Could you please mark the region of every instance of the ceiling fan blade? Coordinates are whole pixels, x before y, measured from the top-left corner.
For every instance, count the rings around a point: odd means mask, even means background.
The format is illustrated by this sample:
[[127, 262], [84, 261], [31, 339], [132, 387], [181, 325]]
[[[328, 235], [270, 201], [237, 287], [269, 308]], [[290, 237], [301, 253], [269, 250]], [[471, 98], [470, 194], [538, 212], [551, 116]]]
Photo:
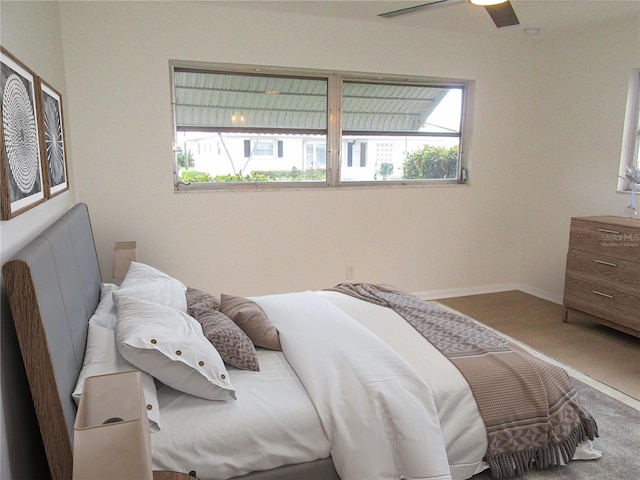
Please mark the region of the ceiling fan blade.
[[485, 8], [498, 28], [515, 25], [520, 23], [514, 10], [510, 2], [508, 1], [500, 4], [485, 6]]
[[398, 16], [417, 12], [425, 8], [435, 4], [448, 2], [450, 0], [433, 0], [429, 2], [421, 4], [411, 7], [391, 11], [384, 13], [378, 14], [378, 16], [386, 18], [392, 18]]

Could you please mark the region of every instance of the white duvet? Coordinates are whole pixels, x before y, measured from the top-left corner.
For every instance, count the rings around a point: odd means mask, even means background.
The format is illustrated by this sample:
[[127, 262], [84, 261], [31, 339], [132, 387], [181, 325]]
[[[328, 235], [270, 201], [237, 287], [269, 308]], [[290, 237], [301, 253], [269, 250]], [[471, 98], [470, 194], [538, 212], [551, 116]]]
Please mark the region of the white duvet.
[[163, 385], [158, 391], [163, 431], [152, 434], [154, 469], [195, 471], [202, 480], [221, 480], [254, 471], [331, 456], [343, 480], [392, 480], [402, 474], [412, 478], [462, 480], [486, 468], [481, 460], [486, 448], [486, 433], [469, 387], [456, 368], [392, 310], [377, 306], [334, 292], [306, 292], [253, 298], [267, 313], [280, 332], [283, 353], [259, 349], [260, 373], [229, 369], [238, 400], [234, 402], [214, 402], [183, 394]]
[[379, 480], [392, 479], [404, 474], [412, 478], [446, 480], [451, 478], [441, 429], [431, 390], [404, 359], [374, 334], [331, 303], [314, 293], [309, 292], [265, 297], [257, 300], [278, 329], [284, 354], [296, 372], [315, 406], [331, 445], [331, 453], [336, 469], [342, 480]]

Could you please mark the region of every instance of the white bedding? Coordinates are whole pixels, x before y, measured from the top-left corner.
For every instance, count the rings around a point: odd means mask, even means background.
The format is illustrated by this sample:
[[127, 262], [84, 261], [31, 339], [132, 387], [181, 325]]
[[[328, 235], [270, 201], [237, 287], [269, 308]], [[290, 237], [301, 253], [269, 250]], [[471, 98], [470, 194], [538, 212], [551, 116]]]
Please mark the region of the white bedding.
[[430, 389], [403, 358], [375, 335], [330, 302], [312, 292], [306, 292], [262, 297], [254, 300], [259, 303], [279, 331], [283, 353], [300, 378], [315, 406], [331, 445], [331, 455], [337, 472], [343, 480], [384, 480], [396, 478], [403, 474], [416, 479], [447, 480], [451, 478], [438, 417]]
[[487, 448], [486, 430], [472, 393], [466, 381], [457, 368], [449, 361], [404, 319], [391, 309], [371, 304], [337, 292], [323, 291], [316, 293], [330, 301], [381, 338], [395, 350], [409, 363], [431, 388], [442, 430], [452, 478], [456, 480], [466, 479], [487, 468], [482, 458]]
[[[200, 479], [222, 480], [254, 470], [264, 470], [287, 464], [304, 462], [327, 457], [332, 450], [330, 439], [334, 442], [332, 454], [338, 470], [350, 472], [348, 479], [366, 480], [353, 472], [362, 467], [353, 462], [354, 452], [360, 452], [362, 443], [349, 446], [350, 441], [362, 442], [366, 433], [349, 424], [339, 409], [330, 412], [322, 411], [324, 426], [316, 410], [328, 408], [326, 404], [313, 405], [300, 381], [285, 356], [301, 370], [317, 368], [312, 361], [305, 364], [305, 355], [293, 350], [296, 312], [289, 316], [285, 315], [288, 307], [278, 306], [275, 295], [252, 298], [265, 309], [281, 332], [284, 353], [259, 349], [260, 372], [228, 369], [238, 397], [237, 402], [213, 402], [186, 395], [162, 385], [158, 392], [163, 430], [152, 435], [154, 469], [185, 471], [195, 470]], [[329, 312], [336, 307], [348, 315], [339, 315], [341, 322], [356, 319], [399, 353], [429, 385], [437, 413], [430, 421], [441, 424], [451, 476], [455, 480], [468, 478], [485, 467], [481, 460], [486, 448], [486, 434], [471, 392], [458, 370], [392, 310], [377, 306], [334, 292], [304, 293]], [[421, 471], [423, 458], [412, 458], [408, 464], [417, 470], [397, 472], [413, 476]], [[306, 384], [310, 390], [321, 391], [322, 387], [307, 373]], [[342, 396], [344, 407], [355, 406], [354, 413], [361, 413], [354, 398]], [[333, 391], [331, 395], [356, 394], [344, 387]], [[339, 325], [332, 325], [330, 334], [340, 339]], [[344, 428], [352, 430], [345, 438], [335, 437]], [[419, 451], [419, 447], [410, 443], [404, 446], [410, 451]], [[437, 466], [431, 478], [443, 478]], [[433, 448], [427, 456], [433, 454], [437, 464], [438, 448]], [[321, 349], [320, 341], [305, 347]], [[314, 402], [322, 401], [322, 395], [315, 393]], [[359, 331], [351, 325], [348, 330]]]
[[158, 393], [162, 423], [162, 430], [151, 435], [154, 469], [186, 472], [196, 471], [199, 480], [222, 480], [257, 470], [271, 469], [286, 464], [299, 463], [328, 457], [330, 447], [315, 410], [300, 382], [281, 352], [257, 348], [261, 371], [255, 372], [229, 367], [228, 371], [236, 391], [237, 401], [212, 401], [186, 394], [164, 385], [159, 386]]

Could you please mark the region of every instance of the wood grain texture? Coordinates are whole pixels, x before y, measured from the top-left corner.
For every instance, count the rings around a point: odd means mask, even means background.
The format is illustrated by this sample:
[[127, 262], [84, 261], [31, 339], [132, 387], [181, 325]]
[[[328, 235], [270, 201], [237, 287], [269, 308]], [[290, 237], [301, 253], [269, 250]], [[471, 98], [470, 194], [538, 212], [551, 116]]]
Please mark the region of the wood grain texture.
[[616, 258], [634, 262], [640, 261], [640, 226], [637, 221], [613, 217], [581, 217], [583, 218], [572, 218], [569, 244], [572, 249], [588, 252], [612, 258]]
[[72, 440], [69, 435], [59, 396], [48, 346], [29, 265], [21, 260], [11, 260], [4, 265], [2, 270], [6, 285], [12, 315], [26, 371], [51, 474], [52, 480], [68, 480], [72, 478]]
[[591, 254], [577, 250], [570, 249], [567, 256], [567, 273], [571, 278], [609, 287], [621, 292], [633, 295], [640, 296], [640, 262], [636, 263], [604, 256]]
[[638, 312], [640, 297], [625, 294], [609, 287], [575, 280], [570, 277], [566, 281], [565, 296], [565, 306], [573, 308], [638, 331], [640, 334], [640, 320]]
[[640, 222], [616, 217], [583, 217], [572, 219], [565, 280], [564, 301], [568, 317], [569, 309], [575, 309], [595, 316], [601, 319], [601, 323], [640, 337]]

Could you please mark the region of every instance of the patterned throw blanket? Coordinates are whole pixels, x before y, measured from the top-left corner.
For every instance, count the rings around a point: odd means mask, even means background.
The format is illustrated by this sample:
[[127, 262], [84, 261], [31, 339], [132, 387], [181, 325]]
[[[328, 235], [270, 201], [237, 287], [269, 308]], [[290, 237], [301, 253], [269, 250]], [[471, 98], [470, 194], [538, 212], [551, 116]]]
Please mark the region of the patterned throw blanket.
[[579, 443], [598, 436], [596, 422], [580, 404], [565, 370], [536, 358], [524, 350], [469, 318], [388, 286], [365, 284], [341, 284], [331, 289], [396, 311], [455, 365], [469, 383], [487, 430], [488, 444], [485, 460], [489, 464], [493, 477], [510, 478], [528, 471], [533, 467], [542, 468], [570, 462]]

